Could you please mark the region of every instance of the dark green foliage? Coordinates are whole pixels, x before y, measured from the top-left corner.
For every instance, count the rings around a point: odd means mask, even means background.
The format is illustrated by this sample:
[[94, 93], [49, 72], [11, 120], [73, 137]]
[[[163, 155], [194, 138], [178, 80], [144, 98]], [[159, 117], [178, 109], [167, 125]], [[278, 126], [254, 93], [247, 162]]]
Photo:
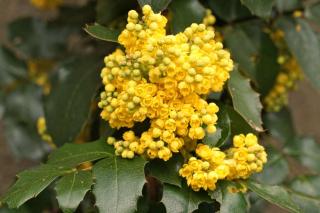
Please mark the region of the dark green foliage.
[[[64, 5], [59, 8], [56, 16], [49, 20], [30, 17], [15, 19], [7, 28], [7, 43], [0, 46], [0, 117], [3, 124], [5, 138], [15, 154], [21, 158], [42, 159], [46, 163], [17, 174], [17, 180], [2, 198], [0, 213], [9, 212], [31, 213], [36, 212], [66, 212], [165, 213], [260, 212], [264, 211], [267, 201], [291, 212], [316, 213], [320, 208], [319, 162], [320, 144], [311, 137], [299, 135], [295, 129], [289, 108], [285, 107], [278, 112], [265, 112], [262, 107], [263, 99], [273, 88], [281, 67], [279, 44], [275, 45], [270, 33], [280, 29], [284, 32], [284, 45], [297, 61], [307, 78], [316, 88], [320, 88], [320, 23], [320, 4], [294, 0], [96, 0], [81, 6]], [[222, 44], [230, 51], [235, 66], [223, 91], [201, 97], [216, 103], [219, 107], [216, 133], [206, 135], [202, 143], [225, 150], [231, 146], [233, 135], [255, 133], [262, 139], [268, 154], [268, 160], [262, 172], [254, 175], [248, 180], [218, 181], [216, 191], [193, 191], [179, 174], [179, 170], [191, 155], [196, 156], [195, 152], [185, 153], [176, 153], [167, 161], [156, 159], [150, 160], [141, 155], [129, 160], [115, 155], [114, 147], [106, 144], [106, 138], [112, 135], [120, 139], [125, 129], [112, 129], [107, 122], [101, 120], [97, 104], [102, 87], [100, 75], [104, 57], [117, 47], [122, 48], [118, 43], [118, 36], [126, 25], [127, 11], [134, 9], [141, 13], [141, 6], [150, 4], [156, 13], [160, 12], [167, 17], [167, 34], [178, 34], [193, 23], [202, 23], [207, 8], [211, 9], [216, 17], [215, 30], [223, 36]], [[43, 90], [31, 80], [28, 71], [28, 61], [35, 60], [51, 60], [55, 67], [47, 73], [51, 90], [50, 95], [45, 95]], [[48, 145], [41, 140], [36, 127], [37, 118], [45, 115], [48, 133], [59, 148], [47, 155], [51, 151]], [[289, 159], [304, 167], [308, 175], [298, 176], [292, 170]], [[132, 129], [138, 136], [150, 126], [150, 120], [134, 125]], [[231, 189], [239, 189], [246, 185], [250, 193], [233, 193]], [[272, 136], [277, 142], [268, 143], [264, 136]], [[300, 10], [302, 15], [298, 18], [293, 16], [294, 10]], [[74, 145], [75, 141], [93, 141]]]

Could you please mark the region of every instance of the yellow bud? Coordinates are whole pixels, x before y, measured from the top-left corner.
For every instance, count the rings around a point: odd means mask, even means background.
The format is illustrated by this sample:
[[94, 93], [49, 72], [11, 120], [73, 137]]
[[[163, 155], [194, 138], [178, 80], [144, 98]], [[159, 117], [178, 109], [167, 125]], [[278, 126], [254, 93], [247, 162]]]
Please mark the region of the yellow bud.
[[128, 131], [123, 134], [123, 138], [125, 141], [129, 141], [130, 142], [135, 140], [135, 135], [133, 131]]
[[219, 110], [218, 106], [214, 103], [209, 103], [209, 105], [207, 107], [207, 112], [210, 114], [214, 114], [218, 112]]
[[216, 131], [216, 127], [213, 125], [208, 125], [206, 129], [208, 133], [215, 133]]
[[114, 85], [110, 84], [108, 84], [105, 86], [105, 90], [108, 92], [113, 92], [115, 89]]
[[127, 158], [127, 156], [128, 150], [123, 150], [121, 154], [122, 159], [123, 158]]
[[245, 143], [247, 147], [253, 146], [257, 144], [257, 138], [254, 134], [250, 133], [248, 134], [247, 134], [245, 139]]
[[236, 147], [243, 147], [245, 144], [245, 136], [242, 134], [234, 136], [233, 141], [233, 145]]
[[128, 150], [126, 154], [126, 157], [130, 159], [134, 158], [134, 152], [130, 150]]
[[107, 142], [109, 145], [113, 145], [116, 141], [117, 140], [113, 137], [109, 137], [107, 138]]
[[133, 19], [137, 19], [138, 18], [138, 14], [135, 10], [131, 10], [128, 12], [128, 16]]
[[203, 139], [205, 135], [205, 132], [203, 128], [201, 127], [197, 127], [195, 130], [195, 135], [196, 139]]
[[153, 128], [152, 135], [154, 138], [157, 138], [161, 136], [162, 132], [159, 128]]

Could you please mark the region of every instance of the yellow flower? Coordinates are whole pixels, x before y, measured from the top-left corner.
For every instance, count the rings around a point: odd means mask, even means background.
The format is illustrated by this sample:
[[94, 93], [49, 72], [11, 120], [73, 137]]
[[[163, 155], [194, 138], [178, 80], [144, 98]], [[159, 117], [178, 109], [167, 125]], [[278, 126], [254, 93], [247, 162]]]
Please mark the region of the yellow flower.
[[175, 35], [166, 35], [166, 27], [167, 19], [160, 14], [155, 14], [149, 5], [142, 7], [142, 17], [134, 10], [129, 11], [126, 27], [117, 39], [124, 49], [118, 49], [104, 58], [105, 66], [100, 73], [105, 90], [100, 94], [101, 100], [98, 105], [102, 109], [101, 117], [109, 122], [112, 128], [133, 127], [135, 123], [150, 119], [150, 128], [141, 134], [140, 138], [126, 132], [123, 136], [124, 141], [115, 146], [117, 142], [112, 141], [117, 153], [126, 158], [133, 156], [127, 149], [137, 154], [143, 154], [152, 159], [157, 158], [167, 160], [172, 156], [172, 152], [178, 152], [196, 141], [205, 137], [206, 131], [213, 134], [216, 130], [217, 114], [219, 107], [213, 103], [209, 103], [200, 97], [214, 91], [217, 92], [221, 91], [225, 82], [229, 77], [229, 73], [234, 66], [229, 53], [223, 49], [223, 45], [215, 40], [214, 28], [207, 26], [213, 24], [215, 20], [209, 10], [203, 24], [193, 24], [182, 32]]
[[288, 104], [288, 93], [292, 90], [294, 90], [297, 82], [303, 78], [302, 72], [295, 58], [290, 54], [286, 45], [284, 41], [284, 33], [278, 29], [276, 32], [272, 32], [271, 37], [274, 41], [279, 50], [280, 54], [278, 58], [278, 62], [281, 67], [278, 75], [275, 80], [275, 83], [273, 87], [266, 96], [263, 101], [264, 104], [267, 111], [274, 112], [280, 111], [282, 107]]
[[[217, 148], [211, 148], [207, 145], [199, 144], [196, 149], [196, 154], [200, 159], [193, 157], [189, 158], [189, 160], [179, 171], [180, 176], [186, 178], [188, 186], [189, 184], [193, 190], [197, 191], [201, 189], [208, 190], [214, 190], [216, 187], [216, 181], [225, 179], [230, 180], [244, 179], [249, 177], [253, 173], [261, 171], [265, 162], [267, 161], [267, 155], [263, 147], [258, 144], [256, 136], [250, 133], [246, 135], [241, 134], [234, 136], [233, 140], [235, 145], [224, 152]], [[245, 186], [243, 190], [246, 191]]]
[[56, 146], [53, 141], [51, 136], [48, 134], [47, 130], [46, 121], [44, 117], [39, 117], [37, 121], [37, 127], [38, 133], [43, 141], [44, 141], [53, 149], [57, 148], [56, 147]]
[[54, 9], [61, 5], [63, 2], [63, 0], [31, 0], [31, 4], [39, 9], [45, 10], [49, 10]]
[[51, 89], [51, 85], [49, 81], [49, 73], [53, 67], [54, 66], [54, 62], [52, 60], [38, 59], [27, 60], [28, 68], [28, 72], [29, 76], [31, 79], [33, 81], [38, 85], [42, 87], [43, 89], [44, 94], [49, 94]]

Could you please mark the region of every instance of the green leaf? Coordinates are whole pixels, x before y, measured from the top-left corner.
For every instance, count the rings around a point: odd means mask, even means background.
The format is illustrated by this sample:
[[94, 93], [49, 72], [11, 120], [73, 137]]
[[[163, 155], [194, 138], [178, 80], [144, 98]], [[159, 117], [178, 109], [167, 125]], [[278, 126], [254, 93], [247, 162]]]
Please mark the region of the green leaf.
[[153, 160], [149, 162], [146, 166], [146, 173], [150, 176], [152, 176], [164, 183], [168, 183], [177, 186], [181, 187], [181, 178], [179, 175], [179, 170], [182, 166], [183, 162], [183, 159], [181, 155], [175, 155], [167, 161], [165, 161], [158, 159]]
[[27, 127], [22, 123], [11, 118], [5, 118], [1, 121], [3, 121], [3, 126], [5, 141], [10, 148], [15, 157], [20, 158], [25, 158], [35, 160], [39, 160], [43, 157], [47, 150], [46, 144], [42, 141], [40, 139], [38, 135], [34, 130]]
[[290, 188], [292, 189], [291, 194], [292, 197], [295, 203], [297, 203], [300, 207], [302, 211], [300, 212], [311, 213], [315, 213], [319, 211], [320, 207], [320, 176], [302, 176], [295, 178], [290, 184]]
[[262, 105], [261, 105], [258, 93], [255, 92], [251, 87], [249, 79], [247, 79], [240, 74], [236, 68], [231, 74], [230, 80], [228, 82], [228, 89], [231, 96], [234, 108], [248, 123], [251, 127], [257, 131], [263, 131], [262, 125], [261, 114]]
[[284, 31], [285, 35], [285, 40], [291, 52], [295, 57], [306, 75], [310, 81], [316, 88], [320, 89], [320, 60], [318, 60], [320, 57], [320, 44], [316, 34], [312, 29], [306, 20], [300, 19], [295, 19], [287, 17], [281, 17], [276, 23], [277, 26]]
[[258, 182], [269, 184], [271, 185], [278, 184], [282, 183], [287, 177], [289, 173], [289, 168], [287, 160], [282, 156], [282, 154], [271, 148], [268, 148], [266, 152], [268, 153], [268, 160], [263, 169], [261, 173], [257, 173], [257, 174], [253, 176]]
[[110, 23], [111, 22], [120, 17], [126, 15], [127, 12], [131, 9], [133, 9], [137, 7], [137, 2], [133, 0], [126, 1], [120, 0], [98, 0], [97, 3], [96, 9], [97, 13], [97, 18], [96, 18], [98, 23], [103, 24], [109, 25]]
[[16, 20], [9, 24], [8, 29], [8, 35], [9, 41], [27, 57], [30, 58], [51, 58], [59, 56], [60, 53], [66, 49], [66, 37], [70, 33], [63, 28], [57, 27], [52, 27], [42, 20], [35, 18], [21, 18]]
[[218, 185], [217, 189], [208, 193], [211, 198], [217, 200], [220, 204], [220, 212], [223, 213], [235, 212], [239, 213], [244, 212], [248, 212], [249, 206], [247, 201], [243, 193], [239, 192], [240, 193], [234, 193], [232, 192], [227, 188], [232, 187], [236, 187], [237, 183], [228, 181], [222, 181], [218, 183]]
[[290, 11], [300, 7], [301, 5], [301, 0], [275, 0], [275, 6], [279, 12], [281, 12]]
[[165, 205], [167, 212], [182, 213], [187, 213], [192, 212], [197, 209], [199, 204], [202, 202], [212, 202], [212, 201], [208, 195], [203, 191], [197, 192], [194, 191], [185, 184], [183, 184], [182, 188], [168, 184], [164, 184], [163, 191], [162, 203]]
[[103, 158], [110, 157], [114, 155], [114, 151], [113, 147], [107, 144], [104, 139], [100, 139], [100, 140], [93, 142], [81, 144], [66, 144], [49, 155], [48, 164], [59, 166], [62, 166], [66, 168], [72, 168], [82, 163], [92, 161], [98, 160]]
[[219, 111], [217, 114], [218, 118], [218, 122], [216, 126], [217, 130], [215, 133], [207, 134], [203, 140], [203, 143], [208, 145], [212, 147], [219, 147], [223, 145], [227, 141], [230, 136], [231, 132], [231, 122], [227, 111], [225, 107], [223, 106], [219, 106]]
[[212, 0], [208, 1], [209, 6], [213, 11], [215, 15], [216, 15], [223, 20], [229, 22], [231, 22], [237, 19], [242, 19], [250, 17], [251, 15], [250, 11], [245, 7], [243, 6], [239, 0], [216, 0]]
[[300, 211], [299, 207], [293, 202], [288, 192], [283, 187], [279, 186], [262, 185], [251, 180], [249, 180], [248, 182], [247, 180], [247, 185], [250, 190], [254, 192], [262, 198], [282, 208], [289, 210], [289, 211], [299, 213]]
[[162, 11], [166, 9], [172, 0], [138, 0], [139, 3], [142, 8], [145, 5], [150, 5], [155, 13], [161, 12]]
[[239, 192], [240, 193], [233, 193], [228, 190], [227, 186], [225, 186], [221, 189], [222, 191], [222, 199], [220, 207], [220, 213], [229, 213], [231, 212], [244, 213], [248, 212], [248, 207], [249, 207], [245, 197], [243, 193]]
[[96, 14], [95, 8], [96, 6], [96, 2], [91, 2], [91, 1], [86, 4], [80, 6], [70, 5], [63, 5], [59, 7], [59, 12], [58, 17], [53, 20], [49, 22], [51, 27], [52, 26], [56, 26], [61, 28], [65, 28], [65, 30], [72, 32], [78, 33], [82, 30], [81, 28], [87, 23], [91, 23], [95, 20]]
[[42, 165], [38, 167], [30, 170], [28, 170], [23, 172], [17, 175], [18, 179], [17, 181], [9, 190], [1, 200], [2, 203], [7, 203], [10, 208], [17, 208], [30, 199], [37, 196], [43, 190], [58, 177], [70, 171], [62, 169], [48, 165]]
[[155, 202], [151, 201], [145, 196], [140, 196], [137, 203], [137, 211], [136, 209], [135, 213], [166, 213], [166, 210], [164, 204], [160, 202]]
[[0, 213], [32, 213], [27, 207], [23, 206], [22, 206], [18, 209], [12, 209], [5, 207], [0, 207]]
[[15, 90], [6, 96], [5, 103], [5, 113], [7, 117], [11, 117], [20, 122], [22, 122], [36, 129], [36, 122], [39, 117], [43, 115], [43, 108], [41, 100], [42, 96], [42, 89], [35, 85], [31, 84], [27, 84], [16, 88]]
[[41, 100], [42, 94], [41, 88], [32, 84], [27, 84], [18, 87], [10, 93], [6, 94], [6, 95], [3, 101], [4, 109], [3, 123], [4, 125], [4, 135], [7, 143], [16, 157], [21, 158], [25, 158], [37, 160], [41, 159], [47, 150], [48, 149], [47, 144], [43, 142], [38, 134], [36, 124], [37, 119], [41, 116], [43, 116], [43, 112]]
[[53, 84], [51, 93], [45, 98], [45, 114], [48, 132], [51, 136], [55, 144], [59, 146], [67, 142], [72, 142], [79, 133], [88, 117], [93, 97], [95, 96], [100, 81], [99, 76], [99, 70], [101, 63], [95, 58], [90, 56], [85, 58], [83, 57], [74, 59], [63, 64], [60, 67], [57, 71]]
[[308, 7], [306, 7], [305, 14], [306, 18], [308, 18], [308, 19], [313, 21], [314, 23], [319, 24], [320, 22], [320, 3], [316, 3], [318, 4], [314, 4]]
[[[290, 187], [296, 192], [298, 192], [306, 194], [310, 196], [317, 197], [319, 197], [320, 199], [320, 176], [314, 175], [311, 175], [307, 176], [301, 176], [296, 178], [290, 183]], [[320, 203], [320, 200], [319, 201]]]
[[142, 189], [145, 182], [144, 168], [146, 161], [139, 157], [137, 157], [131, 160], [124, 159], [114, 156], [100, 161], [94, 165], [93, 171], [96, 182], [93, 192], [96, 198], [96, 206], [99, 208], [100, 212], [122, 213], [133, 212], [136, 208], [138, 198], [142, 193]]
[[263, 117], [263, 119], [265, 126], [272, 136], [280, 140], [280, 142], [285, 143], [292, 143], [296, 135], [291, 116], [289, 109], [285, 107], [284, 107], [278, 112], [274, 112], [266, 113]]
[[172, 33], [175, 34], [184, 31], [184, 29], [188, 27], [193, 23], [201, 23], [203, 18], [205, 14], [205, 9], [200, 3], [198, 0], [175, 0], [170, 4], [169, 9], [172, 14], [171, 29]]
[[83, 199], [86, 193], [90, 190], [93, 183], [92, 175], [91, 171], [78, 171], [80, 172], [75, 172], [67, 175], [61, 178], [57, 183], [55, 189], [57, 193], [57, 199], [59, 203], [60, 208], [64, 209], [65, 210], [75, 210], [79, 204]]
[[297, 137], [290, 145], [289, 143], [287, 148], [286, 146], [286, 151], [290, 154], [296, 157], [299, 161], [303, 165], [310, 168], [315, 171], [320, 172], [320, 163], [319, 165], [320, 159], [320, 154], [319, 156], [320, 150], [320, 144], [316, 142], [314, 138], [303, 136], [305, 137]]
[[235, 111], [233, 107], [225, 105], [225, 107], [228, 113], [230, 119], [231, 125], [231, 135], [244, 134], [250, 133], [254, 133], [255, 131], [255, 130], [251, 128], [251, 127], [238, 112]]
[[274, 3], [274, 0], [241, 0], [241, 1], [245, 6], [249, 8], [249, 9], [252, 13], [252, 14], [265, 18], [269, 17], [271, 14], [272, 7]]
[[18, 59], [14, 54], [14, 53], [7, 48], [1, 45], [0, 48], [0, 88], [1, 88], [10, 84], [17, 78], [24, 79], [27, 77], [27, 67], [25, 63], [21, 60]]
[[87, 25], [84, 29], [88, 34], [95, 38], [106, 41], [113, 42], [118, 42], [118, 36], [120, 35], [120, 31], [119, 30], [111, 29], [105, 27], [98, 24], [93, 24], [95, 25]]
[[232, 57], [239, 65], [239, 70], [243, 71], [253, 82], [258, 90], [263, 96], [267, 95], [274, 85], [275, 81], [280, 69], [277, 59], [278, 55], [278, 51], [276, 47], [270, 38], [269, 35], [263, 32], [264, 24], [261, 20], [250, 21], [230, 27], [225, 28], [223, 32], [225, 40], [226, 46], [230, 49]]

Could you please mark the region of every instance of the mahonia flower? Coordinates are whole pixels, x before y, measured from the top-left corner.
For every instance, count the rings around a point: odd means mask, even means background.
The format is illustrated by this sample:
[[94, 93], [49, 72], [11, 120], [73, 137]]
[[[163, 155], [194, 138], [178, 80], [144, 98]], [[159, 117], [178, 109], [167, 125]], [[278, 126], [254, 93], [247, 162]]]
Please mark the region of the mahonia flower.
[[53, 68], [54, 64], [55, 63], [51, 60], [37, 59], [27, 60], [28, 69], [28, 73], [31, 80], [36, 84], [42, 87], [43, 89], [44, 94], [49, 94], [51, 89], [51, 85], [49, 81], [49, 71]]
[[297, 81], [302, 79], [303, 77], [301, 69], [296, 60], [288, 51], [283, 38], [283, 32], [279, 30], [271, 34], [271, 36], [277, 46], [280, 50], [280, 55], [278, 58], [278, 62], [281, 66], [281, 70], [276, 78], [275, 85], [263, 100], [266, 110], [272, 112], [276, 112], [280, 111], [282, 107], [288, 104], [288, 93], [295, 89], [296, 83]]
[[[137, 137], [132, 131], [128, 131], [123, 134], [123, 140], [118, 141], [113, 138], [109, 138], [108, 143], [114, 146], [117, 154], [125, 158], [133, 158], [135, 154], [146, 154], [150, 159], [159, 158], [167, 160], [184, 146], [185, 141], [204, 139], [206, 132], [211, 133], [216, 131], [217, 113], [219, 109], [215, 103], [208, 103], [201, 96], [213, 92], [220, 92], [233, 67], [233, 63], [230, 57], [230, 53], [223, 49], [222, 43], [215, 40], [215, 34], [212, 27], [208, 27], [204, 24], [193, 24], [182, 32], [175, 35], [166, 35], [166, 28], [167, 19], [160, 14], [155, 14], [148, 4], [142, 8], [143, 16], [139, 19], [139, 14], [132, 9], [128, 14], [128, 23], [118, 39], [125, 49], [119, 49], [104, 58], [105, 66], [101, 72], [101, 76], [105, 89], [101, 94], [101, 100], [98, 105], [102, 109], [101, 117], [109, 122], [111, 127], [116, 128], [126, 127], [131, 128], [135, 123], [150, 119], [150, 128]], [[204, 22], [208, 24], [215, 21], [214, 17], [209, 14]]]
[[63, 2], [63, 0], [31, 0], [31, 4], [37, 8], [43, 10], [49, 10], [54, 9], [61, 5]]
[[179, 172], [179, 174], [187, 180], [187, 184], [195, 191], [199, 191], [201, 188], [205, 190], [215, 190], [217, 181], [225, 179], [228, 180], [247, 179], [253, 173], [262, 171], [263, 165], [267, 160], [267, 155], [263, 146], [259, 145], [257, 137], [253, 134], [249, 133], [246, 136], [242, 134], [234, 136], [233, 141], [233, 147], [225, 151], [221, 151], [218, 147], [211, 148], [207, 145], [202, 144], [198, 144], [196, 151], [198, 158], [194, 157], [189, 158], [188, 163], [183, 165]]
[[47, 143], [53, 150], [54, 148], [55, 150], [56, 146], [53, 141], [51, 136], [50, 135], [47, 131], [46, 121], [44, 117], [39, 117], [37, 121], [37, 129], [38, 133], [43, 141]]

